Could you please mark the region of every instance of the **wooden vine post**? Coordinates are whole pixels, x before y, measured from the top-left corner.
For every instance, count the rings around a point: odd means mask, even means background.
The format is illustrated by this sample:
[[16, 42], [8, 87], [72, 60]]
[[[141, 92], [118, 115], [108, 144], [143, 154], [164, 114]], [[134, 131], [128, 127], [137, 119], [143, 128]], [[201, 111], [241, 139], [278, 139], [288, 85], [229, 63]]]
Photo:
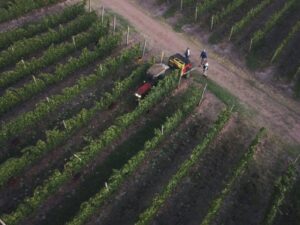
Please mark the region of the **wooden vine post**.
[[250, 40], [249, 51], [251, 51], [253, 43], [253, 39]]
[[35, 84], [37, 84], [37, 81], [35, 76], [33, 74], [32, 77]]
[[74, 36], [72, 36], [73, 45], [76, 47], [76, 41]]
[[207, 83], [205, 83], [205, 86], [201, 95], [201, 97], [198, 104], [200, 106], [202, 102], [203, 98], [207, 88]]
[[214, 24], [214, 14], [211, 18], [211, 27], [210, 27], [212, 31]]
[[89, 12], [91, 12], [91, 0], [88, 0], [89, 4], [88, 3]]
[[194, 20], [195, 18], [195, 23], [198, 19], [198, 7], [196, 5], [195, 12], [195, 17]]
[[130, 29], [128, 25], [127, 29], [126, 40], [126, 45], [128, 45], [129, 41], [129, 35]]
[[181, 0], [180, 3], [180, 11], [182, 11], [183, 7], [183, 0]]
[[2, 225], [6, 225], [3, 220], [0, 219], [0, 224]]
[[101, 17], [101, 22], [103, 25], [104, 19], [104, 6], [102, 6]]
[[164, 50], [163, 52], [162, 50], [161, 55], [160, 63], [162, 63], [164, 58]]
[[178, 83], [177, 88], [179, 88], [181, 81], [181, 80], [183, 73], [183, 69], [179, 70], [179, 79]]
[[145, 53], [147, 41], [145, 38], [143, 47], [142, 58], [143, 58]]
[[234, 28], [232, 26], [230, 33], [228, 41], [229, 40], [230, 41], [233, 34], [233, 32]]
[[116, 26], [116, 16], [114, 16], [113, 21], [113, 34], [115, 34]]
[[66, 130], [67, 128], [67, 124], [66, 126], [65, 120], [61, 121], [63, 122], [63, 125]]
[[21, 59], [21, 63], [23, 64], [24, 68], [26, 68], [26, 65], [23, 59]]

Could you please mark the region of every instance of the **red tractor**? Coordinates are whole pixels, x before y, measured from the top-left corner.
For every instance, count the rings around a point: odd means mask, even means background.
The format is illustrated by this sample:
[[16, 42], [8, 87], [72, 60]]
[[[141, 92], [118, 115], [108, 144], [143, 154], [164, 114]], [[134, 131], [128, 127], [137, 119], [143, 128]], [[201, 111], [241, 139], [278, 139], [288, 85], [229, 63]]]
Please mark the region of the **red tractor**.
[[147, 72], [146, 79], [143, 84], [139, 87], [135, 93], [135, 96], [139, 99], [143, 98], [145, 96], [149, 93], [153, 86], [157, 85], [158, 82], [165, 77], [166, 73], [166, 71], [170, 69], [170, 68], [179, 69], [182, 71], [182, 76], [187, 74], [192, 68], [192, 65], [190, 61], [179, 53], [176, 54], [171, 56], [168, 61], [168, 65], [166, 65], [162, 63], [155, 64], [150, 67]]
[[155, 86], [158, 82], [158, 81], [164, 78], [165, 74], [165, 73], [169, 68], [170, 67], [162, 63], [158, 63], [160, 64], [155, 64], [150, 67], [147, 72], [146, 77], [146, 81], [139, 87], [135, 93], [135, 96], [139, 99], [143, 98], [146, 94], [147, 95], [154, 85]]

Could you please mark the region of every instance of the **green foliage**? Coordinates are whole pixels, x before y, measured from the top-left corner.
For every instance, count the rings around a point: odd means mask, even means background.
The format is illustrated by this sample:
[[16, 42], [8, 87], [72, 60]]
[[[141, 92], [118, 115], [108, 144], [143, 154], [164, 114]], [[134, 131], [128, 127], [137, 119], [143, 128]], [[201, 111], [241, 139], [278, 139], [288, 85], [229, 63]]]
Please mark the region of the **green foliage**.
[[7, 9], [5, 8], [0, 8], [0, 22], [8, 21], [9, 20], [14, 19], [23, 15], [35, 9], [43, 7], [59, 2], [61, 0], [14, 0], [12, 4], [9, 4]]
[[227, 16], [230, 14], [244, 3], [245, 3], [246, 0], [234, 0], [230, 2], [225, 8], [225, 9], [219, 12], [215, 13], [214, 18], [214, 22], [215, 24], [220, 22], [222, 20]]
[[300, 21], [298, 21], [292, 28], [291, 30], [285, 38], [277, 47], [275, 51], [271, 60], [272, 63], [280, 54], [281, 54], [283, 50], [287, 45], [289, 42], [295, 35], [300, 29]]
[[5, 88], [24, 77], [33, 74], [37, 72], [42, 68], [50, 65], [71, 53], [83, 47], [88, 45], [89, 43], [94, 42], [99, 38], [107, 34], [108, 30], [99, 23], [95, 22], [91, 27], [91, 29], [86, 32], [81, 33], [74, 36], [74, 39], [76, 44], [74, 45], [73, 41], [68, 42], [60, 44], [56, 46], [50, 46], [43, 54], [40, 58], [34, 58], [29, 61], [21, 61], [17, 63], [15, 69], [12, 71], [3, 72], [0, 78], [0, 88]]
[[261, 12], [264, 8], [274, 0], [263, 0], [249, 11], [248, 12], [246, 16], [245, 16], [240, 20], [233, 25], [231, 29], [230, 37], [229, 40], [232, 36], [232, 35], [236, 34], [242, 31], [250, 22], [251, 21]]
[[275, 183], [275, 190], [273, 194], [273, 197], [272, 202], [267, 212], [264, 220], [262, 224], [265, 225], [272, 225], [277, 214], [280, 209], [279, 207], [281, 206], [287, 194], [291, 189], [295, 183], [297, 174], [296, 169], [294, 164], [290, 164], [290, 165], [284, 174], [277, 179]]
[[140, 116], [156, 104], [161, 99], [169, 94], [177, 85], [177, 76], [169, 76], [159, 83], [157, 87], [143, 100], [135, 110], [116, 119], [116, 122], [103, 132], [99, 139], [93, 141], [80, 152], [76, 153], [77, 157], [73, 156], [69, 160], [64, 166], [64, 168], [62, 172], [57, 171], [50, 176], [42, 185], [37, 187], [34, 191], [33, 196], [25, 198], [24, 202], [20, 204], [15, 211], [9, 214], [1, 216], [1, 217], [7, 224], [14, 225], [19, 223], [29, 215], [48, 197], [59, 189], [59, 187], [72, 178], [74, 174], [78, 172], [86, 165], [93, 160], [95, 156], [101, 152], [104, 148], [118, 138], [129, 126], [131, 124]]
[[231, 190], [235, 182], [243, 173], [246, 169], [249, 162], [252, 159], [255, 152], [256, 148], [264, 134], [265, 134], [265, 128], [261, 128], [255, 138], [250, 145], [248, 150], [235, 168], [232, 175], [231, 176], [225, 185], [224, 189], [221, 192], [218, 197], [214, 200], [213, 201], [206, 215], [201, 224], [202, 225], [209, 225], [215, 217], [216, 215], [219, 211], [223, 203], [225, 198]]
[[71, 225], [80, 225], [85, 223], [91, 215], [93, 215], [102, 205], [104, 201], [117, 191], [126, 178], [133, 174], [136, 169], [141, 165], [147, 156], [149, 152], [155, 148], [178, 126], [183, 119], [189, 115], [199, 102], [201, 96], [199, 91], [195, 87], [189, 95], [189, 100], [184, 103], [182, 107], [175, 112], [171, 117], [167, 118], [166, 122], [162, 125], [164, 128], [164, 134], [159, 130], [155, 130], [155, 135], [152, 139], [145, 142], [143, 150], [141, 150], [126, 163], [120, 171], [115, 171], [113, 175], [109, 179], [108, 188], [102, 188], [96, 195], [92, 197], [86, 202], [82, 203], [80, 210], [75, 217], [71, 221], [66, 224]]
[[289, 0], [284, 4], [283, 8], [273, 14], [272, 15], [262, 28], [256, 31], [253, 35], [251, 39], [251, 49], [252, 49], [259, 44], [259, 43], [265, 36], [279, 21], [283, 15], [283, 14], [287, 12], [292, 5], [297, 1], [295, 0]]
[[21, 39], [28, 38], [40, 33], [47, 31], [49, 28], [53, 28], [59, 25], [60, 24], [65, 23], [75, 18], [79, 15], [84, 13], [84, 9], [83, 4], [75, 4], [75, 5], [65, 8], [63, 12], [58, 14], [51, 15], [44, 18], [41, 21], [28, 24], [22, 27], [11, 30], [1, 33], [0, 34], [0, 49], [3, 49], [9, 47], [12, 43]]
[[200, 4], [199, 3], [197, 7], [198, 15], [200, 15], [208, 11], [209, 11], [218, 4], [219, 0], [202, 0]]
[[44, 33], [28, 39], [20, 40], [16, 42], [4, 51], [0, 52], [0, 69], [6, 66], [11, 65], [15, 63], [23, 57], [33, 53], [38, 50], [40, 50], [49, 46], [52, 44], [59, 43], [71, 36], [74, 35], [80, 31], [85, 30], [90, 27], [90, 26], [97, 18], [96, 13], [89, 13], [80, 16], [69, 23], [64, 26], [66, 27], [62, 27], [57, 31], [55, 31], [50, 28], [48, 32]]
[[[10, 177], [18, 175], [18, 173], [41, 157], [47, 152], [57, 147], [73, 135], [75, 131], [88, 124], [92, 117], [93, 117], [101, 110], [108, 108], [108, 106], [119, 98], [128, 88], [134, 84], [137, 78], [145, 74], [148, 64], [144, 64], [134, 71], [133, 71], [131, 75], [123, 80], [122, 82], [117, 81], [111, 93], [106, 92], [100, 100], [95, 103], [95, 106], [88, 110], [83, 108], [78, 114], [71, 118], [65, 121], [67, 129], [62, 131], [55, 129], [46, 131], [46, 141], [40, 140], [38, 141], [35, 146], [31, 146], [26, 148], [22, 150], [23, 154], [20, 158], [11, 158], [2, 164], [0, 166], [1, 173], [0, 174], [0, 187], [4, 185]], [[114, 72], [113, 70], [109, 70], [111, 71], [102, 75], [102, 78]]]
[[45, 101], [42, 101], [37, 104], [34, 110], [20, 115], [14, 120], [6, 124], [3, 124], [0, 133], [0, 141], [1, 145], [11, 138], [15, 135], [23, 131], [27, 128], [42, 120], [46, 115], [54, 111], [59, 107], [69, 101], [77, 95], [86, 90], [93, 85], [98, 80], [102, 78], [102, 76], [116, 70], [121, 64], [125, 64], [130, 62], [139, 54], [139, 50], [137, 46], [136, 47], [122, 52], [121, 55], [115, 58], [109, 58], [105, 60], [102, 67], [99, 67], [95, 72], [95, 73], [88, 76], [83, 79], [79, 79], [75, 85], [71, 87], [67, 87], [63, 89], [62, 94], [56, 95], [49, 98], [49, 102]]
[[82, 52], [79, 58], [69, 58], [68, 62], [63, 65], [61, 64], [57, 66], [55, 72], [52, 74], [41, 74], [38, 78], [34, 78], [32, 81], [27, 83], [22, 87], [18, 89], [15, 89], [13, 94], [11, 90], [6, 91], [4, 95], [0, 97], [0, 114], [5, 112], [11, 108], [30, 98], [45, 89], [50, 85], [56, 84], [65, 78], [73, 73], [77, 70], [83, 67], [88, 65], [94, 61], [99, 58], [105, 57], [109, 53], [116, 47], [120, 40], [120, 36], [107, 36], [101, 39], [98, 46], [96, 47], [95, 51], [89, 51], [85, 48]]
[[226, 110], [219, 115], [218, 119], [210, 130], [206, 135], [204, 139], [192, 152], [189, 158], [184, 161], [176, 173], [169, 181], [167, 185], [163, 188], [162, 192], [155, 197], [152, 202], [151, 206], [145, 210], [141, 215], [140, 213], [139, 219], [136, 225], [144, 225], [149, 224], [164, 203], [174, 191], [176, 187], [188, 173], [202, 155], [207, 146], [213, 141], [219, 132], [224, 126], [229, 119], [232, 111]]

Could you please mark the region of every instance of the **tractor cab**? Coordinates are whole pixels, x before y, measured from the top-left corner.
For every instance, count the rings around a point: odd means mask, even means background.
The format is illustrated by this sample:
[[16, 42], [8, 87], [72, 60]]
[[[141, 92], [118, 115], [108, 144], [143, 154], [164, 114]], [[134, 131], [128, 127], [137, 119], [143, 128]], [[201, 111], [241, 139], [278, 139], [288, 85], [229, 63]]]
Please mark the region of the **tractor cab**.
[[184, 75], [189, 71], [192, 69], [192, 64], [189, 59], [178, 53], [175, 54], [171, 56], [170, 57], [168, 61], [168, 65], [172, 68], [178, 69], [182, 70], [182, 75]]

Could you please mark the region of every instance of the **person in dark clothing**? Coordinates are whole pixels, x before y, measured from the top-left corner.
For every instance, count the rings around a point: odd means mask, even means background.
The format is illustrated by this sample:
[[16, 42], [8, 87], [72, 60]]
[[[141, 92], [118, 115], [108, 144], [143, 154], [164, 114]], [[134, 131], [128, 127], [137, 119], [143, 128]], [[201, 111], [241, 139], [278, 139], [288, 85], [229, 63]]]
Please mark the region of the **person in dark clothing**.
[[205, 49], [201, 52], [200, 56], [201, 60], [201, 65], [203, 65], [205, 61], [207, 61], [208, 56], [206, 50]]

